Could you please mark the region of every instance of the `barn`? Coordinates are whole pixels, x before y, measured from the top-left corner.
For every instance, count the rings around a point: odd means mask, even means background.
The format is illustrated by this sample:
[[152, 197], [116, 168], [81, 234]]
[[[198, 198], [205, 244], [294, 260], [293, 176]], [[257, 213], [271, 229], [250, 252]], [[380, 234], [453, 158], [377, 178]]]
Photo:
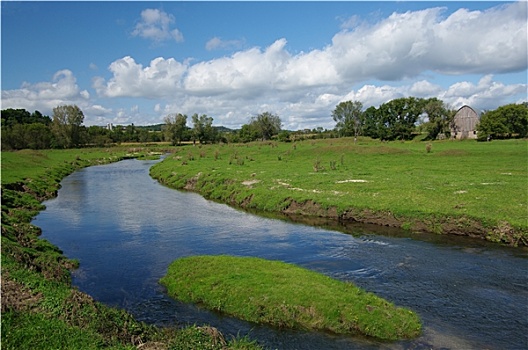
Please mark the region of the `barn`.
[[470, 106], [464, 105], [457, 111], [455, 115], [451, 124], [451, 137], [455, 139], [477, 139], [477, 134], [476, 127], [479, 121], [479, 117], [476, 111], [472, 108]]

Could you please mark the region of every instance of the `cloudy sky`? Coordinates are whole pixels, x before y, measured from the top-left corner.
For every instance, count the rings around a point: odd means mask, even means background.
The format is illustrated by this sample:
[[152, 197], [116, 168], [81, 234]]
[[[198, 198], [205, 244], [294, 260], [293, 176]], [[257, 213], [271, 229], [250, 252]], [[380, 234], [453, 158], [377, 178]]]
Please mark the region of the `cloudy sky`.
[[127, 124], [146, 125], [161, 123], [169, 113], [204, 114], [214, 118], [214, 124], [237, 129], [252, 117], [266, 111], [279, 115], [285, 129], [334, 128], [331, 112], [341, 101], [358, 100], [366, 107], [379, 105], [392, 99], [407, 96], [440, 98], [454, 109], [468, 104], [479, 110], [493, 109], [508, 103], [527, 101], [527, 2], [376, 2], [279, 2], [21, 2], [1, 1], [1, 108], [23, 108], [31, 112], [37, 110], [51, 117], [54, 106], [76, 103], [85, 113], [85, 125]]

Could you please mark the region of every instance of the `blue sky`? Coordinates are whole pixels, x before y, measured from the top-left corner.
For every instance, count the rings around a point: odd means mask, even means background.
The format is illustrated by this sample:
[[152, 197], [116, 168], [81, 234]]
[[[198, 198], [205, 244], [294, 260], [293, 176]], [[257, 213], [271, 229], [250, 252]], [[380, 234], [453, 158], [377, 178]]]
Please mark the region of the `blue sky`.
[[162, 123], [165, 116], [172, 113], [203, 114], [213, 117], [215, 125], [238, 128], [253, 116], [266, 111], [279, 115], [286, 129], [333, 128], [332, 111], [339, 102], [358, 99], [365, 107], [376, 106], [398, 97], [438, 97], [454, 109], [466, 103], [479, 110], [494, 109], [501, 105], [527, 101], [527, 2], [357, 2], [353, 1], [323, 2], [24, 2], [1, 1], [1, 70], [2, 108], [24, 108], [30, 111], [38, 110], [51, 116], [53, 107], [65, 104], [76, 104], [84, 111], [86, 125], [126, 124], [145, 125]]

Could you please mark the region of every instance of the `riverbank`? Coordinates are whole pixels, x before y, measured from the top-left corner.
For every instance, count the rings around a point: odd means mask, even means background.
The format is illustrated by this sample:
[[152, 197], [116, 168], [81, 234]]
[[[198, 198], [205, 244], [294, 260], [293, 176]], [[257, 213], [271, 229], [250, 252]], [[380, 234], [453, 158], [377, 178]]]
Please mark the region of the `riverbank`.
[[468, 236], [513, 246], [528, 246], [528, 237], [526, 180], [528, 173], [526, 166], [526, 140], [495, 141], [490, 143], [441, 141], [431, 143], [429, 148], [422, 142], [397, 142], [383, 143], [376, 140], [361, 139], [356, 143], [350, 138], [323, 140], [309, 140], [292, 143], [262, 142], [247, 144], [187, 146], [178, 148], [175, 153], [151, 169], [151, 176], [169, 187], [194, 191], [208, 198], [246, 209], [327, 218], [344, 222], [360, 222], [401, 228], [413, 232], [427, 232]]
[[61, 348], [84, 349], [131, 349], [135, 348], [148, 349], [259, 349], [258, 345], [244, 337], [228, 340], [214, 328], [203, 326], [193, 326], [182, 329], [159, 328], [137, 321], [126, 311], [105, 306], [95, 301], [88, 295], [80, 292], [71, 285], [70, 270], [78, 267], [78, 262], [65, 257], [60, 250], [45, 240], [39, 238], [40, 229], [29, 222], [43, 208], [42, 201], [55, 197], [64, 177], [81, 168], [113, 162], [128, 158], [145, 158], [153, 151], [158, 153], [167, 151], [160, 148], [152, 149], [143, 147], [127, 148], [118, 147], [109, 149], [91, 149], [2, 152], [2, 228], [1, 243], [2, 331], [1, 338], [3, 349], [40, 349]]

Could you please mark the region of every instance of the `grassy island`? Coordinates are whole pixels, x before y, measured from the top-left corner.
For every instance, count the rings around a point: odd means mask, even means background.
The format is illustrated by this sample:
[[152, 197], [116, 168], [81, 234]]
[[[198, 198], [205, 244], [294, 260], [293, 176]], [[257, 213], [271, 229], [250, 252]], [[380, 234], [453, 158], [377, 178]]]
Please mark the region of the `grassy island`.
[[170, 265], [167, 275], [160, 280], [171, 296], [182, 301], [201, 304], [210, 309], [225, 313], [249, 321], [281, 327], [328, 331], [340, 334], [360, 334], [384, 340], [407, 339], [417, 337], [421, 331], [421, 325], [419, 317], [411, 311], [394, 305], [349, 283], [336, 280], [321, 274], [286, 263], [255, 258], [224, 256], [196, 256], [176, 260]]
[[244, 208], [272, 212], [329, 218], [344, 222], [351, 221], [403, 228], [410, 231], [462, 235], [518, 246], [528, 246], [528, 196], [526, 184], [528, 177], [527, 140], [508, 140], [488, 142], [464, 141], [428, 141], [385, 142], [359, 137], [356, 143], [350, 138], [284, 142], [269, 141], [240, 144], [189, 146], [177, 148], [175, 153], [151, 168], [151, 176], [170, 187], [195, 191], [207, 198]]

